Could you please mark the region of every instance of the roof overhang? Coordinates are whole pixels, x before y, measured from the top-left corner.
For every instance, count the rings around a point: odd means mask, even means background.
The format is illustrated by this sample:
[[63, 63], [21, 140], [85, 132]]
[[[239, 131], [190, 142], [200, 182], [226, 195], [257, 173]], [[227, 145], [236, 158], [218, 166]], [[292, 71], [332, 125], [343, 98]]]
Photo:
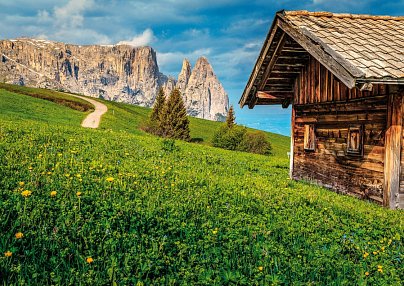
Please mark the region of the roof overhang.
[[[267, 105], [284, 103], [288, 101], [292, 100], [295, 90], [294, 85], [296, 79], [310, 56], [314, 57], [318, 61], [343, 83], [349, 88], [353, 88], [368, 83], [403, 84], [404, 79], [375, 79], [365, 78], [365, 73], [332, 49], [319, 38], [310, 31], [304, 27], [296, 27], [285, 15], [284, 9], [276, 13], [275, 18], [270, 29], [241, 98], [239, 102], [240, 106], [248, 105], [249, 109], [257, 105]], [[263, 97], [263, 93], [269, 95]]]

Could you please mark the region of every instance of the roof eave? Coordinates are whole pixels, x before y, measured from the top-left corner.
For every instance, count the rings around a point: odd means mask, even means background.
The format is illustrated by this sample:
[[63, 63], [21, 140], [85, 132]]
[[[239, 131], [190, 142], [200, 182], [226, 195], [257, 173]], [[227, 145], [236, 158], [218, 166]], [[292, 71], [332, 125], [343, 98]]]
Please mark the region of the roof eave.
[[273, 22], [270, 28], [266, 38], [263, 46], [257, 59], [253, 69], [246, 86], [240, 99], [239, 102], [240, 107], [243, 108], [246, 104], [247, 99], [251, 90], [253, 83], [255, 80], [261, 67], [264, 60], [266, 54], [269, 48], [278, 27], [277, 23], [278, 19], [278, 14], [284, 12], [284, 10], [279, 10], [275, 15], [274, 21]]

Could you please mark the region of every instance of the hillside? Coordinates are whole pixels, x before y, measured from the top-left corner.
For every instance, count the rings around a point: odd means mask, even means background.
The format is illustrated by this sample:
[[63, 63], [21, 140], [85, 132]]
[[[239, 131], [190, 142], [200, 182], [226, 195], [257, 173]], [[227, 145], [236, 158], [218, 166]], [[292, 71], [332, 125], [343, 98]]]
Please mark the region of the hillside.
[[[86, 113], [49, 101], [0, 89], [0, 247], [0, 279], [5, 285], [14, 284], [48, 285], [52, 284], [185, 285], [400, 285], [403, 279], [403, 236], [404, 226], [403, 211], [391, 211], [371, 203], [340, 195], [304, 182], [288, 180], [287, 137], [269, 134], [275, 155], [265, 156], [223, 150], [199, 144], [176, 141], [176, 148], [168, 148], [164, 140], [143, 133], [137, 128], [148, 115], [149, 109], [105, 101], [109, 109], [98, 130], [79, 128]], [[191, 119], [192, 138], [201, 138], [208, 143], [218, 123]]]

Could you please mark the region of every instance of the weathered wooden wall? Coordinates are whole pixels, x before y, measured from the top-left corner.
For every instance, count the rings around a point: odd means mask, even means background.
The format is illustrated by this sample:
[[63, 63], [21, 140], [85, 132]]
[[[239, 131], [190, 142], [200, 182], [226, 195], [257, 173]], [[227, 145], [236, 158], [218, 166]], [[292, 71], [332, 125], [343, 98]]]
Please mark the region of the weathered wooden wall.
[[[293, 132], [294, 142], [293, 177], [297, 179], [309, 179], [340, 192], [349, 193], [362, 198], [369, 198], [382, 204], [383, 198], [384, 168], [384, 147], [386, 127], [388, 92], [387, 87], [383, 85], [375, 85], [372, 91], [361, 91], [357, 89], [350, 90], [335, 77], [317, 61], [312, 58], [296, 80], [294, 102], [295, 116]], [[347, 139], [349, 126], [359, 124], [363, 127], [363, 156], [347, 154]], [[315, 152], [305, 151], [303, 146], [304, 138], [304, 125], [315, 123], [316, 147]]]

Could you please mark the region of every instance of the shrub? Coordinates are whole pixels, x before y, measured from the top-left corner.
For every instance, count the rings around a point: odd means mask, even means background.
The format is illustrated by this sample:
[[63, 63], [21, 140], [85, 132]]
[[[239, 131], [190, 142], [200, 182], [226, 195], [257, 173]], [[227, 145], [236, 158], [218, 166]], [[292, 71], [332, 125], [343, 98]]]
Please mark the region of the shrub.
[[226, 123], [226, 125], [221, 126], [217, 133], [213, 136], [212, 142], [213, 146], [225, 149], [232, 150], [237, 150], [239, 145], [243, 140], [244, 136], [247, 131], [248, 130], [244, 127], [235, 125], [233, 127], [229, 128]]
[[267, 138], [267, 137], [264, 132], [260, 131], [250, 131], [245, 133], [243, 139], [238, 146], [237, 150], [251, 153], [262, 154], [266, 155], [270, 154], [271, 149], [271, 145]]

